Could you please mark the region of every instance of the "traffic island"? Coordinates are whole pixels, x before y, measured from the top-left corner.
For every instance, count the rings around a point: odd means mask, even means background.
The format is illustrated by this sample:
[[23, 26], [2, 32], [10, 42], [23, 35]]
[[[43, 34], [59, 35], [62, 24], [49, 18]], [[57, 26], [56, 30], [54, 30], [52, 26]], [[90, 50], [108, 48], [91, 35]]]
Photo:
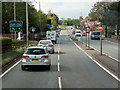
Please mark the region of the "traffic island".
[[120, 61], [115, 60], [112, 58], [111, 58], [108, 56], [104, 54], [101, 56], [99, 51], [96, 50], [91, 47], [90, 47], [89, 51], [85, 44], [82, 44], [82, 42], [78, 41], [77, 42], [73, 40], [75, 39], [70, 38], [75, 42], [76, 42], [76, 43], [80, 48], [84, 50], [84, 53], [85, 51], [88, 55], [92, 57], [92, 59], [96, 61], [100, 64], [105, 68], [115, 75], [116, 76], [118, 77], [119, 69], [118, 65], [120, 62]]

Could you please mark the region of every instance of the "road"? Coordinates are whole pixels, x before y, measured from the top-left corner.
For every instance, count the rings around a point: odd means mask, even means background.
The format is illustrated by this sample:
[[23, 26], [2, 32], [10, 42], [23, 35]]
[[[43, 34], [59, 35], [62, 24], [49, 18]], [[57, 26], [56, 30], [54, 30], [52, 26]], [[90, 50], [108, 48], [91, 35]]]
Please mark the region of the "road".
[[[104, 48], [102, 49], [104, 54], [105, 53], [108, 55], [114, 57], [112, 58], [118, 59], [118, 43], [111, 42], [106, 40], [102, 40], [102, 44], [103, 46], [102, 47]], [[96, 49], [100, 51], [100, 40], [91, 40], [90, 38], [90, 45]], [[86, 40], [84, 36], [83, 38], [83, 42], [86, 43]]]
[[112, 76], [107, 73], [96, 64], [82, 51], [75, 46], [73, 42], [69, 37], [66, 30], [62, 31], [61, 30], [61, 35], [59, 39], [58, 40], [58, 44], [55, 45], [55, 54], [52, 54], [51, 56], [52, 62], [52, 66], [50, 71], [47, 70], [43, 71], [22, 71], [20, 68], [20, 63], [11, 70], [4, 76], [2, 78], [2, 84], [3, 88], [61, 88], [59, 87], [66, 88], [117, 88], [118, 86], [118, 81], [113, 78]]
[[[118, 60], [118, 43], [111, 42], [106, 40], [102, 40], [102, 45], [103, 49], [102, 47], [103, 53], [104, 53]], [[100, 51], [100, 40], [91, 40], [90, 38], [90, 46], [91, 46], [99, 51]], [[86, 43], [86, 39], [84, 35], [83, 38], [83, 42]], [[72, 33], [72, 31], [69, 32]], [[78, 39], [79, 39], [79, 37], [77, 37]], [[81, 39], [82, 42], [82, 38], [80, 38]], [[74, 35], [73, 34], [73, 36], [74, 36]]]

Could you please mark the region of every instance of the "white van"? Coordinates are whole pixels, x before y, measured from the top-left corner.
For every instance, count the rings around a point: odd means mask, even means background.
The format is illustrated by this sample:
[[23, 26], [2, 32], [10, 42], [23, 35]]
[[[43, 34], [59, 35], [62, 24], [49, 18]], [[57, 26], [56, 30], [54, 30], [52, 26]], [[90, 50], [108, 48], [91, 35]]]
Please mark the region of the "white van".
[[47, 31], [46, 34], [46, 40], [50, 40], [54, 43], [58, 42], [57, 41], [56, 35], [56, 31]]

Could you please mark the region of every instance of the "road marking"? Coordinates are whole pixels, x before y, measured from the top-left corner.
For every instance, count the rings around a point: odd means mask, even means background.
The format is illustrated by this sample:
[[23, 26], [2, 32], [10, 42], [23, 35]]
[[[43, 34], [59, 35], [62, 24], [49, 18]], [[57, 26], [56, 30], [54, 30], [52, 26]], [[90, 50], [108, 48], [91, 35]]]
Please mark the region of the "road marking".
[[6, 74], [18, 64], [22, 61], [20, 60], [11, 67], [2, 74], [0, 75], [0, 79], [1, 78]]
[[106, 41], [107, 41], [111, 43], [118, 44], [118, 43], [107, 40], [103, 40]]
[[[120, 60], [117, 59], [113, 57], [108, 55], [109, 54], [103, 53], [105, 55], [118, 62], [120, 62]], [[91, 46], [90, 47], [99, 52], [101, 52], [95, 48]]]
[[62, 90], [61, 78], [62, 77], [58, 77], [58, 81], [59, 89]]
[[[117, 59], [105, 53], [102, 53], [105, 55], [114, 60], [118, 62], [120, 62], [120, 60]], [[95, 48], [91, 46], [90, 47], [99, 52], [101, 52]], [[83, 43], [84, 43], [84, 42], [83, 41]], [[88, 44], [87, 43], [87, 45], [88, 45]]]
[[58, 72], [60, 72], [60, 63], [58, 61]]
[[120, 82], [120, 79], [115, 75], [105, 68], [95, 60], [88, 54], [81, 48], [73, 41], [74, 44], [81, 50], [92, 60], [100, 67], [109, 74], [113, 77]]
[[58, 62], [60, 59], [60, 57], [58, 53]]

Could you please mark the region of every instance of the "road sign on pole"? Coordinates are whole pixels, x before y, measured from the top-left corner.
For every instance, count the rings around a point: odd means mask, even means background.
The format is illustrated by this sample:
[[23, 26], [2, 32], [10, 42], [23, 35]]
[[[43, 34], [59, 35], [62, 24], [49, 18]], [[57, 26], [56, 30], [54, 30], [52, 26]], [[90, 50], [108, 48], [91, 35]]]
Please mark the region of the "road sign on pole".
[[10, 28], [10, 32], [22, 32], [23, 30], [22, 31], [23, 27], [23, 22], [21, 21], [9, 21]]
[[99, 31], [102, 31], [103, 29], [102, 25], [98, 25], [100, 26], [98, 27]]
[[87, 29], [88, 33], [88, 49], [90, 49], [90, 36], [89, 35], [90, 27], [88, 25]]
[[103, 28], [102, 25], [99, 25], [98, 30], [99, 28], [100, 34], [100, 53], [102, 57], [102, 32]]
[[88, 33], [90, 30], [90, 28], [88, 26], [87, 29]]

